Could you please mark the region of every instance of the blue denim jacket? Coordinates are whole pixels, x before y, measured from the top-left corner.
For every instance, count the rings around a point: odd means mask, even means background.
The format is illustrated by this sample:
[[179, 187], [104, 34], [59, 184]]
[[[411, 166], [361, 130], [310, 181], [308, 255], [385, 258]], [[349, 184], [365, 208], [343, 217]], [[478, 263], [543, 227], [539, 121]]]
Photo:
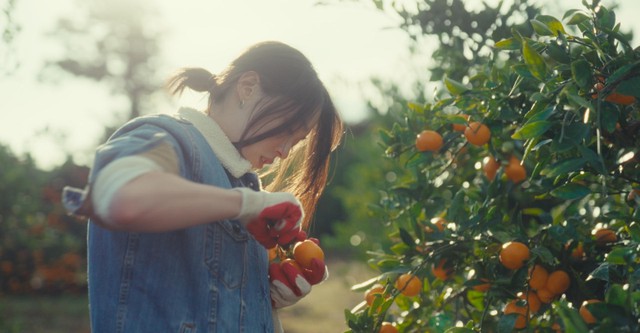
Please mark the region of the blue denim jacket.
[[[235, 220], [225, 220], [166, 233], [140, 233], [109, 231], [90, 221], [88, 229], [89, 291], [91, 324], [93, 333], [143, 332], [274, 332], [268, 278], [268, 260], [266, 250]], [[108, 142], [97, 150], [90, 180], [109, 162], [120, 157], [143, 153], [157, 145], [170, 143], [179, 157], [180, 176], [196, 182], [227, 188], [241, 186], [259, 188], [258, 178], [251, 172], [238, 176], [231, 175], [211, 148], [216, 140], [227, 140], [226, 136], [218, 137], [201, 131], [189, 121], [178, 116], [154, 115], [132, 120], [117, 131]]]

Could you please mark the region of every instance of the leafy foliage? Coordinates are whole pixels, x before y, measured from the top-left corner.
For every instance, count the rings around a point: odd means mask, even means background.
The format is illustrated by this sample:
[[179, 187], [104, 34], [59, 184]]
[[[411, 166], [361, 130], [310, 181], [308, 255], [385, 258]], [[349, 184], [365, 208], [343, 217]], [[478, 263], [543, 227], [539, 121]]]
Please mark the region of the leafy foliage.
[[37, 168], [30, 158], [20, 159], [15, 156], [5, 147], [0, 146], [0, 195], [2, 199], [0, 203], [0, 294], [28, 294], [32, 293], [53, 294], [64, 292], [83, 292], [86, 285], [85, 262], [85, 252], [86, 225], [68, 216], [60, 203], [60, 192], [64, 184], [74, 184], [80, 187], [86, 180], [88, 169], [76, 166], [70, 161], [51, 171], [44, 171]]
[[[463, 76], [455, 65], [456, 77], [442, 76], [448, 95], [431, 103], [409, 103], [402, 113], [402, 120], [380, 135], [389, 156], [404, 171], [385, 192], [380, 204], [379, 219], [393, 221], [392, 245], [388, 249], [371, 253], [369, 262], [381, 275], [352, 288], [362, 292], [375, 283], [384, 283], [387, 297], [379, 297], [370, 305], [364, 303], [344, 313], [352, 332], [376, 332], [382, 320], [395, 321], [401, 332], [509, 332], [522, 326], [550, 332], [559, 329], [570, 332], [638, 331], [640, 314], [639, 267], [640, 215], [638, 189], [640, 173], [636, 151], [640, 143], [638, 104], [634, 101], [640, 97], [640, 52], [630, 46], [629, 37], [621, 32], [613, 12], [597, 2], [584, 2], [584, 8], [567, 11], [562, 18], [539, 14], [529, 19], [531, 36], [516, 28], [490, 46], [489, 40], [477, 41], [496, 50], [489, 56], [478, 56]], [[544, 288], [530, 287], [530, 268], [537, 264], [550, 272], [563, 271], [569, 274], [569, 288], [541, 302], [542, 289], [551, 289], [549, 281]], [[500, 264], [501, 245], [513, 241], [525, 243], [531, 251], [523, 268], [511, 270]], [[482, 122], [492, 131], [489, 144], [473, 146], [451, 125]], [[415, 147], [416, 134], [426, 128], [440, 132], [445, 144], [438, 152], [419, 152]], [[423, 280], [423, 291], [416, 297], [404, 297], [393, 284], [399, 274], [409, 272]], [[586, 324], [577, 309], [589, 298], [603, 301], [588, 307], [598, 321]], [[495, 178], [486, 177], [483, 167], [490, 157], [500, 161]], [[518, 295], [534, 294], [541, 308], [533, 311], [533, 301], [523, 302]], [[526, 171], [524, 182], [512, 177], [512, 171], [522, 165]], [[502, 309], [513, 301], [525, 312], [510, 314]], [[437, 266], [444, 266], [452, 275], [435, 274]], [[442, 229], [433, 224], [438, 218], [446, 220]], [[489, 290], [474, 288], [489, 283]], [[599, 229], [612, 231], [601, 235]]]

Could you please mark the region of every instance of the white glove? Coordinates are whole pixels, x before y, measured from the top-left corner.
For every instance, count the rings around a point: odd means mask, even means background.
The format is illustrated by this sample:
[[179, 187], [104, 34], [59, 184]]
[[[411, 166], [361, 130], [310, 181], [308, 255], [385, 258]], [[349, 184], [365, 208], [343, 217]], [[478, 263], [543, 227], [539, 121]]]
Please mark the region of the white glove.
[[240, 187], [233, 189], [239, 191], [242, 195], [242, 201], [240, 213], [235, 219], [239, 220], [255, 238], [259, 242], [266, 248], [271, 248], [278, 244], [281, 245], [286, 245], [295, 240], [301, 229], [301, 224], [303, 216], [303, 211], [300, 203], [294, 195], [284, 192], [276, 192], [254, 191], [248, 188]]

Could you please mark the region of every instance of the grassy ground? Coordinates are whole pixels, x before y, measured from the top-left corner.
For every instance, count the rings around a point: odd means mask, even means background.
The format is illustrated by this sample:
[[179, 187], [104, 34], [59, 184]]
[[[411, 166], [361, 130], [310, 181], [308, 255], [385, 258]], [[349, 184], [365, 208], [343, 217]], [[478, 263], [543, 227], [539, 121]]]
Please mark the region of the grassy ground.
[[[349, 290], [350, 286], [366, 279], [373, 275], [363, 263], [331, 260], [329, 264], [330, 276], [328, 280], [314, 288], [312, 293], [293, 306], [280, 310], [279, 315], [286, 333], [310, 333], [343, 332], [347, 329], [344, 319], [344, 310], [352, 308], [363, 300], [361, 293], [356, 293]], [[7, 333], [90, 333], [89, 325], [86, 295], [65, 295], [54, 297], [24, 297], [0, 296], [0, 332]]]
[[13, 333], [38, 333], [42, 332], [51, 333], [90, 333], [86, 295], [64, 295], [55, 297], [51, 296], [16, 297], [12, 296], [8, 297], [4, 296], [0, 297], [0, 332]]

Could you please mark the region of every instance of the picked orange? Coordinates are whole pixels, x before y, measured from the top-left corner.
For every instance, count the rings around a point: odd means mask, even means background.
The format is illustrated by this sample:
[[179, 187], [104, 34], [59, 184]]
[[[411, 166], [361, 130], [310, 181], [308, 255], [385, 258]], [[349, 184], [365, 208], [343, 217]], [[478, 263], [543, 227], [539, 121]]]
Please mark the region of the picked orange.
[[315, 259], [324, 260], [324, 253], [320, 246], [311, 240], [307, 239], [303, 241], [298, 242], [294, 245], [293, 252], [293, 256], [296, 261], [304, 268], [311, 268], [312, 260]]

